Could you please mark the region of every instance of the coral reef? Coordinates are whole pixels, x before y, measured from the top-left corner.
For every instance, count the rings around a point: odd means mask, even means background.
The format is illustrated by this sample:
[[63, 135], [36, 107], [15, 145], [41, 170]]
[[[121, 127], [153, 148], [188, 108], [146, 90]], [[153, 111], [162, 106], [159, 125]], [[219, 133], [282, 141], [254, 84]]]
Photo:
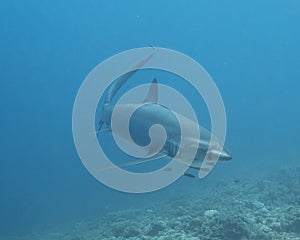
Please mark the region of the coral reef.
[[86, 222], [66, 233], [57, 233], [46, 236], [32, 236], [28, 239], [93, 240], [122, 240], [126, 239], [135, 240], [166, 240], [170, 239], [183, 240], [264, 240], [300, 240], [300, 168], [295, 169], [284, 169], [267, 177], [260, 178], [221, 180], [205, 193], [198, 194], [195, 190], [192, 194], [165, 199], [155, 204], [150, 204], [143, 209], [130, 209], [112, 212], [101, 217], [96, 221]]

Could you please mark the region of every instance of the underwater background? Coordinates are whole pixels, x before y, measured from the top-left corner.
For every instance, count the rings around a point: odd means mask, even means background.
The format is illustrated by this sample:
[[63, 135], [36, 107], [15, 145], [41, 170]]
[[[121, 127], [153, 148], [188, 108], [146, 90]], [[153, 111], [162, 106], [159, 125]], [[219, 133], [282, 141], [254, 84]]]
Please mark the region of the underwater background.
[[[29, 1], [3, 0], [0, 4], [0, 99], [1, 116], [0, 209], [0, 239], [203, 239], [300, 239], [300, 165], [299, 160], [300, 138], [300, 81], [300, 2], [296, 0], [228, 1], [205, 0], [179, 1], [101, 1], [97, 0], [75, 1]], [[183, 177], [167, 188], [156, 192], [138, 195], [118, 192], [101, 184], [90, 175], [79, 159], [72, 137], [72, 109], [77, 92], [86, 75], [98, 64], [110, 56], [129, 49], [151, 45], [181, 51], [200, 63], [213, 78], [223, 97], [227, 115], [227, 133], [226, 144], [233, 156], [233, 161], [218, 164], [208, 177], [202, 180]], [[198, 108], [196, 99], [190, 96], [192, 105]], [[197, 114], [202, 115], [199, 107]]]

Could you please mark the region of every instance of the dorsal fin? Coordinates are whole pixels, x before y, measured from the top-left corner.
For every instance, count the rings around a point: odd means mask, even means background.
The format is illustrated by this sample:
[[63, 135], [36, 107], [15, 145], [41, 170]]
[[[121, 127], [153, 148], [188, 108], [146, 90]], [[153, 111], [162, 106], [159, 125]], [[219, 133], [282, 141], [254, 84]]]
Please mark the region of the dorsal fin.
[[150, 86], [147, 97], [146, 98], [144, 101], [144, 103], [158, 103], [158, 89], [157, 80], [158, 79], [154, 78]]

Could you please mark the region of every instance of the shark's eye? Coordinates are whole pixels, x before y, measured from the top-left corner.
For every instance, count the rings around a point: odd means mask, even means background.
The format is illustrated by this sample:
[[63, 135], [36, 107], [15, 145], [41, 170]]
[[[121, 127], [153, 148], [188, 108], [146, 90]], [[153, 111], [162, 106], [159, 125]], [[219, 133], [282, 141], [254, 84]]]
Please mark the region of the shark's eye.
[[209, 160], [216, 160], [219, 156], [219, 155], [216, 151], [212, 150], [214, 151], [209, 151], [207, 152], [207, 156]]

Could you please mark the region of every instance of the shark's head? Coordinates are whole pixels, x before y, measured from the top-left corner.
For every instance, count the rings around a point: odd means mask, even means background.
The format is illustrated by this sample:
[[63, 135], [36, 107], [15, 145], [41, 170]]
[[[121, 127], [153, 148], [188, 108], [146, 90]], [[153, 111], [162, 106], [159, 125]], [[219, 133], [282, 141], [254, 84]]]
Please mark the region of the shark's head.
[[205, 169], [212, 168], [216, 163], [220, 161], [223, 162], [228, 161], [232, 159], [232, 156], [225, 146], [215, 137], [213, 137], [212, 141], [210, 141], [211, 135], [211, 133], [206, 130], [207, 129], [202, 128], [202, 138], [200, 141], [196, 139], [188, 139], [189, 143], [190, 143], [189, 146], [185, 146], [185, 150], [186, 148], [188, 152], [190, 147], [197, 150], [196, 156], [194, 158], [193, 162], [192, 162], [190, 167], [197, 169], [201, 169], [203, 166], [204, 160], [206, 160], [205, 167], [206, 165]]
[[203, 154], [201, 157], [200, 153], [200, 158], [206, 155], [208, 161], [214, 160], [221, 161], [228, 161], [232, 159], [232, 155], [231, 154], [221, 141], [213, 134], [205, 128], [201, 126], [200, 127], [201, 131], [200, 135], [201, 137], [200, 141], [198, 140], [194, 140], [193, 146], [196, 147], [196, 145], [199, 149], [200, 150], [198, 151]]
[[223, 146], [223, 148], [221, 152], [218, 152], [220, 151], [214, 149], [208, 152], [207, 151], [207, 156], [209, 159], [213, 159], [216, 157], [214, 156], [219, 156], [218, 160], [221, 161], [228, 161], [232, 159], [232, 155], [229, 152], [225, 146]]
[[220, 140], [213, 135], [212, 136], [211, 144], [210, 142], [207, 146], [207, 152], [206, 152], [208, 160], [214, 159], [218, 159], [218, 161], [228, 161], [232, 159], [232, 155], [231, 154], [225, 146], [219, 141]]

